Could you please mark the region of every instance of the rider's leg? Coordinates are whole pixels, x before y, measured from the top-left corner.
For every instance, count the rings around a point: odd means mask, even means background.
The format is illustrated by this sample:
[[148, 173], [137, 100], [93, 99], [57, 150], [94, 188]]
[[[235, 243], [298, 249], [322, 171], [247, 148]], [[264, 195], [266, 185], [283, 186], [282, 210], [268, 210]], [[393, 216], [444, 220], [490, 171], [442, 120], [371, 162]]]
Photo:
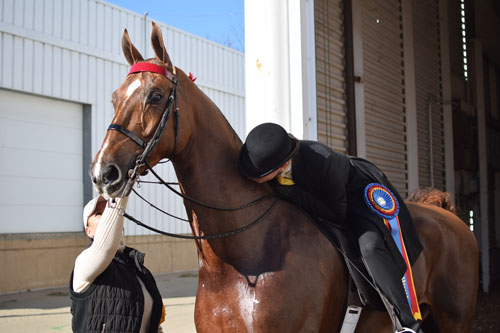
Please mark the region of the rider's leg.
[[382, 234], [372, 223], [367, 221], [363, 226], [358, 226], [356, 232], [359, 246], [363, 260], [376, 285], [391, 304], [402, 326], [407, 327], [418, 327], [418, 323], [414, 318], [410, 309], [405, 291], [402, 284], [400, 272], [397, 270], [391, 255], [385, 244]]

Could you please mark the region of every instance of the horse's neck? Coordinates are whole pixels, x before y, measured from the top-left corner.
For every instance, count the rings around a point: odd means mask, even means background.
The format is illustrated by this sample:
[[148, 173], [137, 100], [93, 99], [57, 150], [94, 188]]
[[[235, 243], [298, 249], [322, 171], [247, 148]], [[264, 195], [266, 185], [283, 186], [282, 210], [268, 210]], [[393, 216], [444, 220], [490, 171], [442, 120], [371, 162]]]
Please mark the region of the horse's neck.
[[[178, 179], [185, 193], [190, 197], [211, 205], [221, 207], [236, 207], [254, 200], [269, 191], [268, 187], [248, 180], [240, 175], [237, 166], [238, 153], [242, 143], [235, 134], [217, 108], [208, 110], [200, 110], [199, 114], [210, 115], [210, 119], [196, 120], [196, 126], [193, 130], [189, 143], [178, 157], [173, 160]], [[224, 212], [204, 208], [185, 200], [187, 212], [193, 220], [196, 225], [205, 235], [216, 234], [241, 227], [256, 219], [271, 204], [267, 200], [257, 206], [234, 212]], [[217, 258], [228, 256], [237, 261], [243, 253], [248, 253], [250, 248], [255, 246], [257, 241], [253, 240], [245, 231], [245, 236], [238, 237], [237, 249], [232, 246], [221, 246], [222, 243], [231, 244], [236, 240], [234, 236], [222, 239], [217, 242], [221, 247], [208, 249], [217, 253]], [[224, 253], [226, 248], [232, 248], [231, 254]], [[205, 247], [210, 245], [204, 243]]]
[[254, 186], [249, 186], [248, 181], [239, 174], [237, 163], [238, 154], [242, 143], [220, 111], [204, 94], [202, 101], [195, 107], [199, 107], [192, 112], [194, 117], [189, 142], [178, 158], [173, 158], [174, 166], [179, 180], [186, 194], [199, 200], [220, 206], [236, 206], [249, 198], [255, 197], [255, 193], [252, 193]]

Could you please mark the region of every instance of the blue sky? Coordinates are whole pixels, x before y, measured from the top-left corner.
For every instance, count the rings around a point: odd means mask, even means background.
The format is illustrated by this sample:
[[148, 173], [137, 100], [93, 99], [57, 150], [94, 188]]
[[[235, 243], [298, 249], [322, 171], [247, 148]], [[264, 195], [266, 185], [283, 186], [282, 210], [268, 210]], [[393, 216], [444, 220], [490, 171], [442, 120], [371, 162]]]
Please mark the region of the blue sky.
[[141, 14], [148, 12], [148, 17], [185, 31], [244, 52], [244, 0], [141, 0], [104, 0], [106, 1]]

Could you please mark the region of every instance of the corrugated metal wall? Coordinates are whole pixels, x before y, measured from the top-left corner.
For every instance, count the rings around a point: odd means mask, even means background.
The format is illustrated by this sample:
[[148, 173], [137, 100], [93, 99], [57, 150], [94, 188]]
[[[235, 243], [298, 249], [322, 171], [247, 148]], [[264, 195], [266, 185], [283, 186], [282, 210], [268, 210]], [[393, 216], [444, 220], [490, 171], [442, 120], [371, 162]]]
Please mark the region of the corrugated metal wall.
[[366, 142], [366, 158], [374, 163], [383, 170], [402, 197], [406, 197], [408, 192], [407, 160], [406, 115], [404, 104], [404, 82], [403, 49], [401, 13], [401, 5], [400, 0], [375, 0], [371, 1], [362, 1], [362, 18], [363, 58], [365, 106]]
[[316, 87], [317, 109], [317, 120], [318, 140], [326, 144], [337, 151], [347, 154], [347, 123], [345, 98], [344, 51], [344, 37], [343, 2], [340, 0], [318, 0], [314, 2], [315, 22]]
[[[151, 20], [144, 21], [143, 16], [101, 1], [93, 0], [0, 0], [0, 87], [76, 102], [91, 106], [91, 136], [92, 157], [96, 154], [105, 135], [106, 129], [112, 118], [111, 94], [124, 80], [129, 68], [121, 52], [121, 37], [124, 27], [128, 29], [131, 39], [146, 58], [154, 55], [150, 45]], [[199, 79], [195, 82], [221, 109], [241, 138], [245, 132], [245, 104], [244, 55], [239, 52], [160, 23], [166, 46], [174, 64], [186, 72], [191, 72]], [[151, 225], [172, 232], [190, 232], [189, 226], [181, 222], [171, 223], [171, 219], [155, 211], [133, 197], [129, 202], [130, 212]], [[176, 215], [185, 215], [182, 202], [165, 189], [151, 185], [144, 185], [141, 191], [160, 206]], [[138, 235], [151, 233], [126, 222], [126, 235]], [[175, 174], [167, 167], [161, 166], [161, 173], [169, 180], [175, 180]]]
[[415, 77], [417, 112], [419, 187], [427, 187], [431, 186], [441, 190], [445, 190], [444, 131], [442, 102], [441, 69], [440, 39], [439, 34], [439, 4], [437, 0], [423, 0], [412, 2], [413, 28], [413, 35], [415, 55]]

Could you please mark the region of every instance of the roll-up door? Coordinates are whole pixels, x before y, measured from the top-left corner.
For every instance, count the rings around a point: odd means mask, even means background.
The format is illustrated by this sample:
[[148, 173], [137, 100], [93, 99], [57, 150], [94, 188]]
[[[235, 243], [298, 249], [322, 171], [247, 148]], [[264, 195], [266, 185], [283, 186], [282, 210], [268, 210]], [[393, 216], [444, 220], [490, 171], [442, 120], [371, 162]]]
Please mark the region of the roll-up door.
[[82, 105], [33, 95], [0, 89], [0, 233], [29, 233], [83, 231], [81, 216], [83, 199], [83, 169], [82, 136], [83, 110]]
[[364, 89], [365, 99], [366, 157], [382, 169], [402, 196], [406, 196], [408, 191], [407, 160], [406, 117], [404, 103], [404, 73], [401, 10], [401, 4], [399, 0], [374, 0], [372, 1], [362, 1], [362, 22]]
[[314, 1], [315, 31], [316, 75], [317, 107], [317, 118], [318, 140], [326, 144], [337, 151], [347, 153], [347, 124], [345, 98], [344, 61], [343, 9], [341, 0], [318, 0]]
[[445, 191], [444, 131], [441, 82], [441, 70], [439, 24], [439, 5], [437, 0], [421, 0], [412, 2], [412, 12], [415, 68], [416, 80], [415, 78], [416, 92], [417, 116], [418, 146], [419, 180], [419, 187], [425, 187], [431, 186]]

